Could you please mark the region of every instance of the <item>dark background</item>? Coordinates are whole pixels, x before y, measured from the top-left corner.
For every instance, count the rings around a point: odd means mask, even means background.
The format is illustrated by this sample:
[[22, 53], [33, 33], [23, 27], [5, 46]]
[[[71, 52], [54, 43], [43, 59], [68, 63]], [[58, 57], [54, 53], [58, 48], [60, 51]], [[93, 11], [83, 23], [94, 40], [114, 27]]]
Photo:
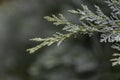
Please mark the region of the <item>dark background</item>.
[[103, 0], [0, 0], [1, 1], [0, 6], [0, 80], [120, 80], [120, 66], [113, 67], [111, 66], [111, 62], [109, 61], [112, 57], [112, 52], [116, 52], [110, 48], [111, 44], [107, 43], [100, 43], [99, 40], [99, 34], [96, 34], [91, 37], [87, 35], [75, 35], [78, 37], [67, 40], [66, 40], [58, 47], [56, 47], [56, 44], [49, 47], [42, 48], [42, 49], [38, 51], [34, 54], [30, 54], [25, 50], [27, 49], [34, 46], [40, 43], [30, 42], [29, 39], [37, 37], [46, 37], [50, 36], [57, 31], [61, 31], [62, 27], [62, 26], [55, 27], [57, 26], [55, 26], [43, 19], [44, 16], [61, 13], [66, 17], [74, 22], [77, 22], [77, 17], [74, 16], [67, 13], [67, 10], [72, 9], [76, 9], [81, 8], [81, 4], [88, 5], [89, 8], [94, 12], [95, 10], [94, 5], [98, 5], [106, 15], [110, 15], [110, 11], [108, 7], [104, 2]]

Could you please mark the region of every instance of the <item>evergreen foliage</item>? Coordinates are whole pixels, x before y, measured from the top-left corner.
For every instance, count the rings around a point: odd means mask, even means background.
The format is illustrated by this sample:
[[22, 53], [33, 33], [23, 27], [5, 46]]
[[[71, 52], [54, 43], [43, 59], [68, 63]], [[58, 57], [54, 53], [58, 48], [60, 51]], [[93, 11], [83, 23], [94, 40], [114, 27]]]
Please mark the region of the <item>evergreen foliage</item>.
[[[90, 10], [86, 5], [82, 5], [82, 9], [72, 10], [68, 10], [69, 13], [79, 16], [78, 21], [79, 19], [80, 24], [76, 24], [71, 22], [67, 19], [61, 14], [57, 15], [59, 16], [51, 15], [53, 16], [49, 16], [43, 17], [47, 20], [51, 22], [55, 25], [57, 26], [61, 25], [65, 25], [64, 26], [62, 30], [64, 30], [66, 34], [64, 34], [57, 32], [51, 37], [43, 38], [35, 38], [30, 40], [40, 42], [40, 44], [32, 48], [26, 50], [29, 51], [31, 53], [33, 53], [39, 49], [45, 46], [49, 46], [53, 44], [53, 43], [57, 43], [59, 46], [62, 41], [75, 35], [78, 33], [83, 34], [87, 34], [91, 36], [95, 33], [100, 33], [100, 42], [108, 42], [113, 43], [112, 48], [117, 49], [119, 52], [120, 50], [120, 44], [119, 46], [120, 38], [120, 0], [105, 0], [109, 7], [112, 11], [110, 16], [105, 15], [99, 7], [100, 6], [95, 5], [96, 11], [95, 13]], [[118, 53], [112, 54], [117, 58], [111, 59], [113, 67], [115, 65], [116, 65], [120, 64], [120, 54]]]

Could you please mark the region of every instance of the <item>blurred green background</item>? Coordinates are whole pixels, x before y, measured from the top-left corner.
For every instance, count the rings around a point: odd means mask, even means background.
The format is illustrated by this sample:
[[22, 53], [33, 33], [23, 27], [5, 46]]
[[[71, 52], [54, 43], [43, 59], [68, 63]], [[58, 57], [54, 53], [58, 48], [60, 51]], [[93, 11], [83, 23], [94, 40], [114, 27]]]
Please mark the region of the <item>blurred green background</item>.
[[57, 31], [61, 31], [62, 27], [62, 26], [57, 27], [55, 26], [43, 19], [44, 16], [49, 16], [49, 15], [61, 13], [70, 20], [77, 23], [77, 17], [67, 13], [67, 10], [72, 9], [76, 9], [81, 8], [81, 4], [88, 5], [89, 8], [94, 12], [95, 10], [94, 5], [98, 5], [106, 15], [109, 15], [110, 10], [109, 9], [107, 5], [101, 0], [0, 0], [1, 1], [0, 8], [0, 80], [120, 80], [120, 66], [113, 67], [111, 66], [111, 62], [109, 61], [112, 57], [112, 52], [116, 52], [110, 48], [111, 44], [105, 43], [100, 43], [99, 40], [98, 34], [96, 34], [91, 37], [87, 35], [81, 35], [79, 34], [74, 37], [76, 38], [72, 38], [63, 42], [58, 48], [56, 44], [49, 47], [42, 48], [42, 49], [38, 51], [34, 54], [30, 54], [24, 50], [26, 50], [26, 49], [34, 46], [40, 43], [30, 42], [29, 39], [37, 37], [46, 37], [50, 36]]

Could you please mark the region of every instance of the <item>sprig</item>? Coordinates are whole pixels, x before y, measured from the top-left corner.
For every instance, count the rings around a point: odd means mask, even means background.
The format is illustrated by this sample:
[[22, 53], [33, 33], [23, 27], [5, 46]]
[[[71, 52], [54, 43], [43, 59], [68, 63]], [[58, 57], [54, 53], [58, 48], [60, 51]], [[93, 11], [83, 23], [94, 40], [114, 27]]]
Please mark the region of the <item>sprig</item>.
[[[32, 48], [26, 50], [29, 51], [31, 53], [33, 53], [39, 49], [46, 46], [49, 46], [55, 43], [59, 46], [62, 41], [73, 36], [74, 35], [78, 33], [81, 34], [86, 34], [90, 35], [96, 33], [100, 33], [100, 42], [105, 42], [105, 43], [109, 42], [113, 43], [112, 49], [113, 48], [119, 50], [120, 50], [120, 49], [119, 45], [114, 45], [114, 43], [119, 43], [120, 41], [120, 0], [107, 0], [104, 2], [106, 2], [111, 10], [112, 10], [111, 15], [110, 17], [104, 14], [102, 10], [98, 7], [100, 6], [95, 5], [96, 11], [96, 12], [91, 11], [86, 5], [82, 5], [82, 9], [72, 10], [68, 10], [68, 12], [78, 16], [78, 18], [79, 24], [74, 24], [76, 23], [71, 22], [61, 14], [58, 14], [58, 16], [54, 15], [50, 16], [46, 16], [44, 17], [47, 21], [51, 22], [55, 25], [58, 26], [60, 25], [65, 26], [62, 29], [66, 34], [61, 33], [57, 32], [50, 37], [44, 38], [38, 38], [30, 39], [30, 40], [38, 42], [40, 42], [40, 44]], [[119, 64], [120, 64], [120, 54], [113, 54], [113, 56], [117, 56], [117, 58], [111, 59], [113, 66]]]

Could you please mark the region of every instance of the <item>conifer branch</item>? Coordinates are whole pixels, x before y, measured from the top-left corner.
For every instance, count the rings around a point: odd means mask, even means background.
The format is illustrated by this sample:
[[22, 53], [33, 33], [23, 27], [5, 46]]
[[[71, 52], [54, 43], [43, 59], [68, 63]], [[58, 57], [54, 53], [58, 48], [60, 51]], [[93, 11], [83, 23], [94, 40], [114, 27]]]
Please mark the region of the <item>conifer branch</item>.
[[[114, 45], [114, 43], [116, 43], [120, 42], [120, 0], [107, 0], [105, 1], [112, 10], [111, 15], [113, 15], [109, 17], [103, 13], [99, 6], [95, 5], [96, 11], [96, 13], [92, 12], [86, 5], [82, 5], [83, 9], [72, 10], [68, 10], [68, 12], [79, 16], [78, 21], [79, 19], [80, 24], [79, 25], [71, 22], [69, 22], [69, 20], [65, 18], [62, 14], [58, 14], [58, 16], [55, 15], [43, 17], [47, 20], [51, 22], [55, 25], [57, 26], [62, 25], [64, 26], [62, 30], [63, 30], [67, 33], [65, 34], [64, 34], [57, 32], [51, 37], [45, 38], [38, 38], [30, 39], [33, 41], [40, 42], [40, 44], [32, 48], [26, 50], [29, 51], [31, 53], [33, 53], [39, 49], [43, 47], [53, 45], [51, 44], [57, 43], [57, 45], [60, 45], [61, 42], [66, 39], [69, 38], [78, 33], [82, 34], [86, 34], [90, 35], [96, 33], [101, 33], [100, 38], [100, 42], [109, 42], [113, 43], [113, 45], [112, 48], [119, 50], [120, 50], [120, 48], [119, 44], [115, 45], [117, 44]], [[116, 54], [116, 53], [112, 55], [115, 57], [117, 56], [117, 58], [111, 59], [113, 66], [116, 65], [120, 64], [120, 54]]]

